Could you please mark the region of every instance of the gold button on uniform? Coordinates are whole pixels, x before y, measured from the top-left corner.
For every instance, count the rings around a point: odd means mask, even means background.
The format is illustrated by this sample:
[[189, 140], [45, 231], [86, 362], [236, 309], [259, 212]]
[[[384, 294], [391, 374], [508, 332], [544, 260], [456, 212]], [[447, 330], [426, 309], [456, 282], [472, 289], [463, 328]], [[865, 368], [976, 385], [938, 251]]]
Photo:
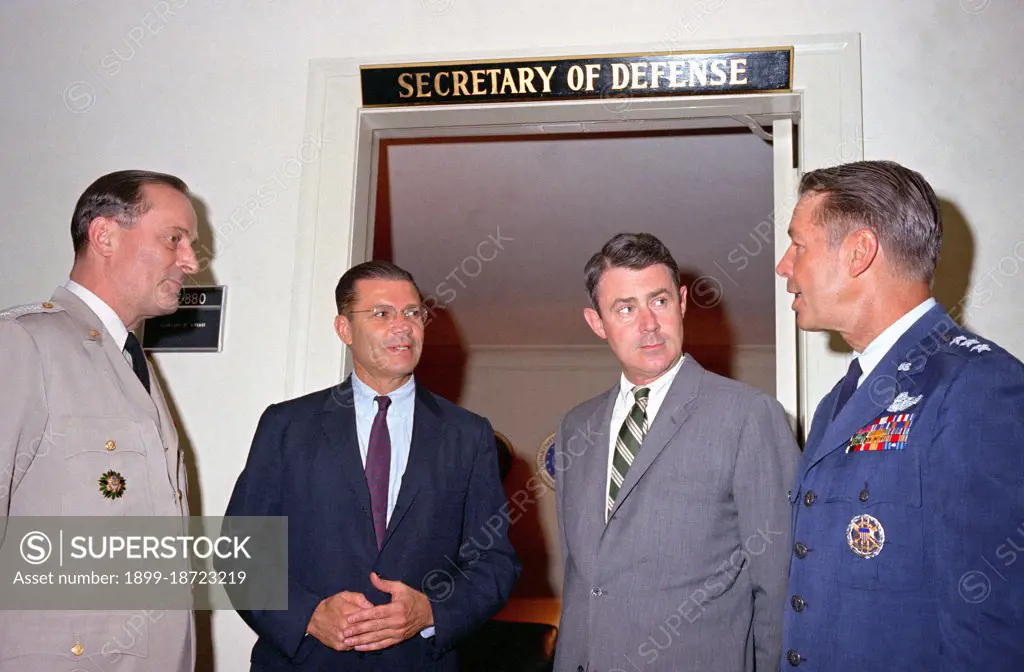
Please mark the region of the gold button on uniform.
[[106, 450], [109, 451], [114, 451], [116, 447], [116, 443], [112, 440], [108, 440], [105, 445]]
[[75, 643], [71, 648], [71, 652], [75, 657], [80, 656], [84, 653], [85, 647], [80, 643]]
[[53, 304], [50, 302], [45, 302], [41, 304], [44, 309], [49, 309], [53, 308]]
[[90, 339], [96, 339], [98, 338], [100, 334], [98, 330], [93, 329], [88, 332], [88, 335]]

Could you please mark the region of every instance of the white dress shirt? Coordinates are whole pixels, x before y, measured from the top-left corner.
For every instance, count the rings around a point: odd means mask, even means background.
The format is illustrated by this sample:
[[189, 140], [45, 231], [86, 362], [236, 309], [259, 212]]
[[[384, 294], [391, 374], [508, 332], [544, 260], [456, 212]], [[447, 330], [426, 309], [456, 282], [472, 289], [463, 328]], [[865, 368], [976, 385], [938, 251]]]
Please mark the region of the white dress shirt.
[[930, 297], [908, 312], [878, 335], [861, 353], [854, 352], [853, 357], [859, 359], [862, 370], [862, 374], [858, 380], [858, 387], [881, 361], [901, 337], [927, 312], [937, 304], [936, 300]]
[[[605, 491], [606, 495], [610, 489], [612, 466], [612, 461], [619, 432], [635, 402], [635, 398], [632, 391], [635, 386], [622, 374], [620, 378], [620, 388], [615, 400], [610, 423], [610, 437]], [[648, 428], [652, 426], [669, 389], [685, 358], [684, 354], [677, 363], [652, 382], [644, 386], [649, 388], [646, 412], [648, 423]]]

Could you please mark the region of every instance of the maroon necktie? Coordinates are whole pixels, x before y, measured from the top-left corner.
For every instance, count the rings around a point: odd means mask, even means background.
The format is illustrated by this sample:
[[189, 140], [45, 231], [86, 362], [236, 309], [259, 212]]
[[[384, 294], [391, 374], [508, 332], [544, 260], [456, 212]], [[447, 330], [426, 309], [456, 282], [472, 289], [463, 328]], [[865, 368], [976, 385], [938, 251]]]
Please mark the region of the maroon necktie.
[[387, 524], [388, 491], [391, 453], [391, 444], [387, 421], [387, 412], [392, 400], [386, 396], [376, 396], [378, 411], [373, 421], [370, 433], [364, 472], [370, 496], [372, 517], [378, 550], [381, 547]]

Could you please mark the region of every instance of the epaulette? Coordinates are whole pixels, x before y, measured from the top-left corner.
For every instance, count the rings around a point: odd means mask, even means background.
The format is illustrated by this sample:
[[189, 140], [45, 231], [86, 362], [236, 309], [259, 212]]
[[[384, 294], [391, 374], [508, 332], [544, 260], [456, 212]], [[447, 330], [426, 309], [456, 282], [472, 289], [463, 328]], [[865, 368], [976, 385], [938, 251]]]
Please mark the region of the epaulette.
[[64, 312], [63, 308], [49, 301], [45, 301], [13, 307], [0, 312], [0, 319], [13, 320], [25, 315], [47, 313]]

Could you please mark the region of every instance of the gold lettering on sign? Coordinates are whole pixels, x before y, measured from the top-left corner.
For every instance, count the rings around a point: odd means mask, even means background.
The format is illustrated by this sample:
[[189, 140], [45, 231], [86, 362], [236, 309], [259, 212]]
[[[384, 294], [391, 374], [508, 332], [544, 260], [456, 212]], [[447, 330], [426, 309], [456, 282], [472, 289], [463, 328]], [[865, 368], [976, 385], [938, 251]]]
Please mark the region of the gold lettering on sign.
[[707, 61], [700, 62], [690, 61], [688, 63], [690, 72], [689, 81], [689, 86], [693, 87], [695, 82], [694, 75], [698, 79], [701, 86], [707, 86], [707, 69], [706, 71]]
[[399, 75], [398, 80], [398, 84], [403, 89], [399, 93], [400, 98], [408, 98], [414, 96], [414, 89], [412, 83], [412, 73], [404, 72]]
[[613, 79], [612, 88], [616, 90], [620, 90], [626, 87], [629, 83], [630, 77], [628, 65], [621, 63], [612, 63], [612, 69]]
[[583, 85], [583, 79], [584, 75], [582, 67], [578, 65], [573, 65], [567, 70], [566, 83], [569, 88], [574, 91], [578, 91], [582, 89]]
[[417, 98], [428, 98], [432, 96], [428, 89], [429, 83], [429, 73], [425, 72], [421, 72], [416, 75], [417, 90], [416, 95]]
[[520, 84], [520, 93], [524, 93], [528, 90], [532, 93], [538, 93], [533, 85], [534, 71], [532, 68], [524, 67], [519, 67], [518, 72]]
[[501, 71], [498, 69], [489, 69], [485, 72], [490, 75], [491, 81], [491, 85], [489, 93], [493, 95], [493, 94], [497, 93], [498, 87], [498, 83], [497, 79], [499, 74]]
[[511, 70], [506, 67], [503, 71], [503, 76], [501, 88], [499, 92], [501, 94], [505, 94], [506, 88], [510, 89], [512, 94], [516, 94], [520, 93], [516, 88], [514, 79]]
[[443, 75], [451, 79], [451, 72], [442, 71], [437, 73], [434, 78], [434, 89], [439, 96], [449, 96], [451, 91], [449, 88], [442, 90], [441, 79]]
[[453, 72], [454, 86], [455, 91], [454, 96], [470, 96], [467, 86], [468, 76], [466, 72], [462, 70]]
[[678, 88], [686, 86], [686, 81], [682, 79], [683, 69], [683, 62], [679, 61], [674, 61], [669, 64], [669, 88]]
[[748, 80], [746, 74], [747, 58], [731, 59], [731, 68], [730, 85], [747, 84]]
[[652, 89], [657, 88], [661, 88], [661, 79], [665, 68], [667, 64], [665, 62], [655, 61], [650, 64], [650, 86]]
[[484, 84], [483, 78], [485, 74], [485, 70], [471, 70], [470, 73], [472, 80], [472, 95], [476, 96], [485, 94], [487, 92], [481, 88]]
[[544, 68], [540, 66], [536, 66], [537, 71], [544, 83], [542, 92], [547, 93], [551, 93], [551, 79], [555, 71], [557, 66], [551, 65], [549, 71], [545, 73]]
[[643, 63], [633, 62], [631, 64], [632, 78], [631, 89], [642, 89], [647, 88], [647, 83], [643, 79], [644, 73], [642, 73], [640, 69], [646, 64]]
[[595, 80], [600, 76], [601, 65], [598, 63], [591, 63], [586, 65], [586, 91], [595, 91]]
[[725, 60], [716, 59], [711, 62], [711, 70], [714, 77], [711, 81], [711, 85], [716, 86], [720, 86], [725, 84], [727, 80], [727, 75], [725, 70], [726, 62]]

